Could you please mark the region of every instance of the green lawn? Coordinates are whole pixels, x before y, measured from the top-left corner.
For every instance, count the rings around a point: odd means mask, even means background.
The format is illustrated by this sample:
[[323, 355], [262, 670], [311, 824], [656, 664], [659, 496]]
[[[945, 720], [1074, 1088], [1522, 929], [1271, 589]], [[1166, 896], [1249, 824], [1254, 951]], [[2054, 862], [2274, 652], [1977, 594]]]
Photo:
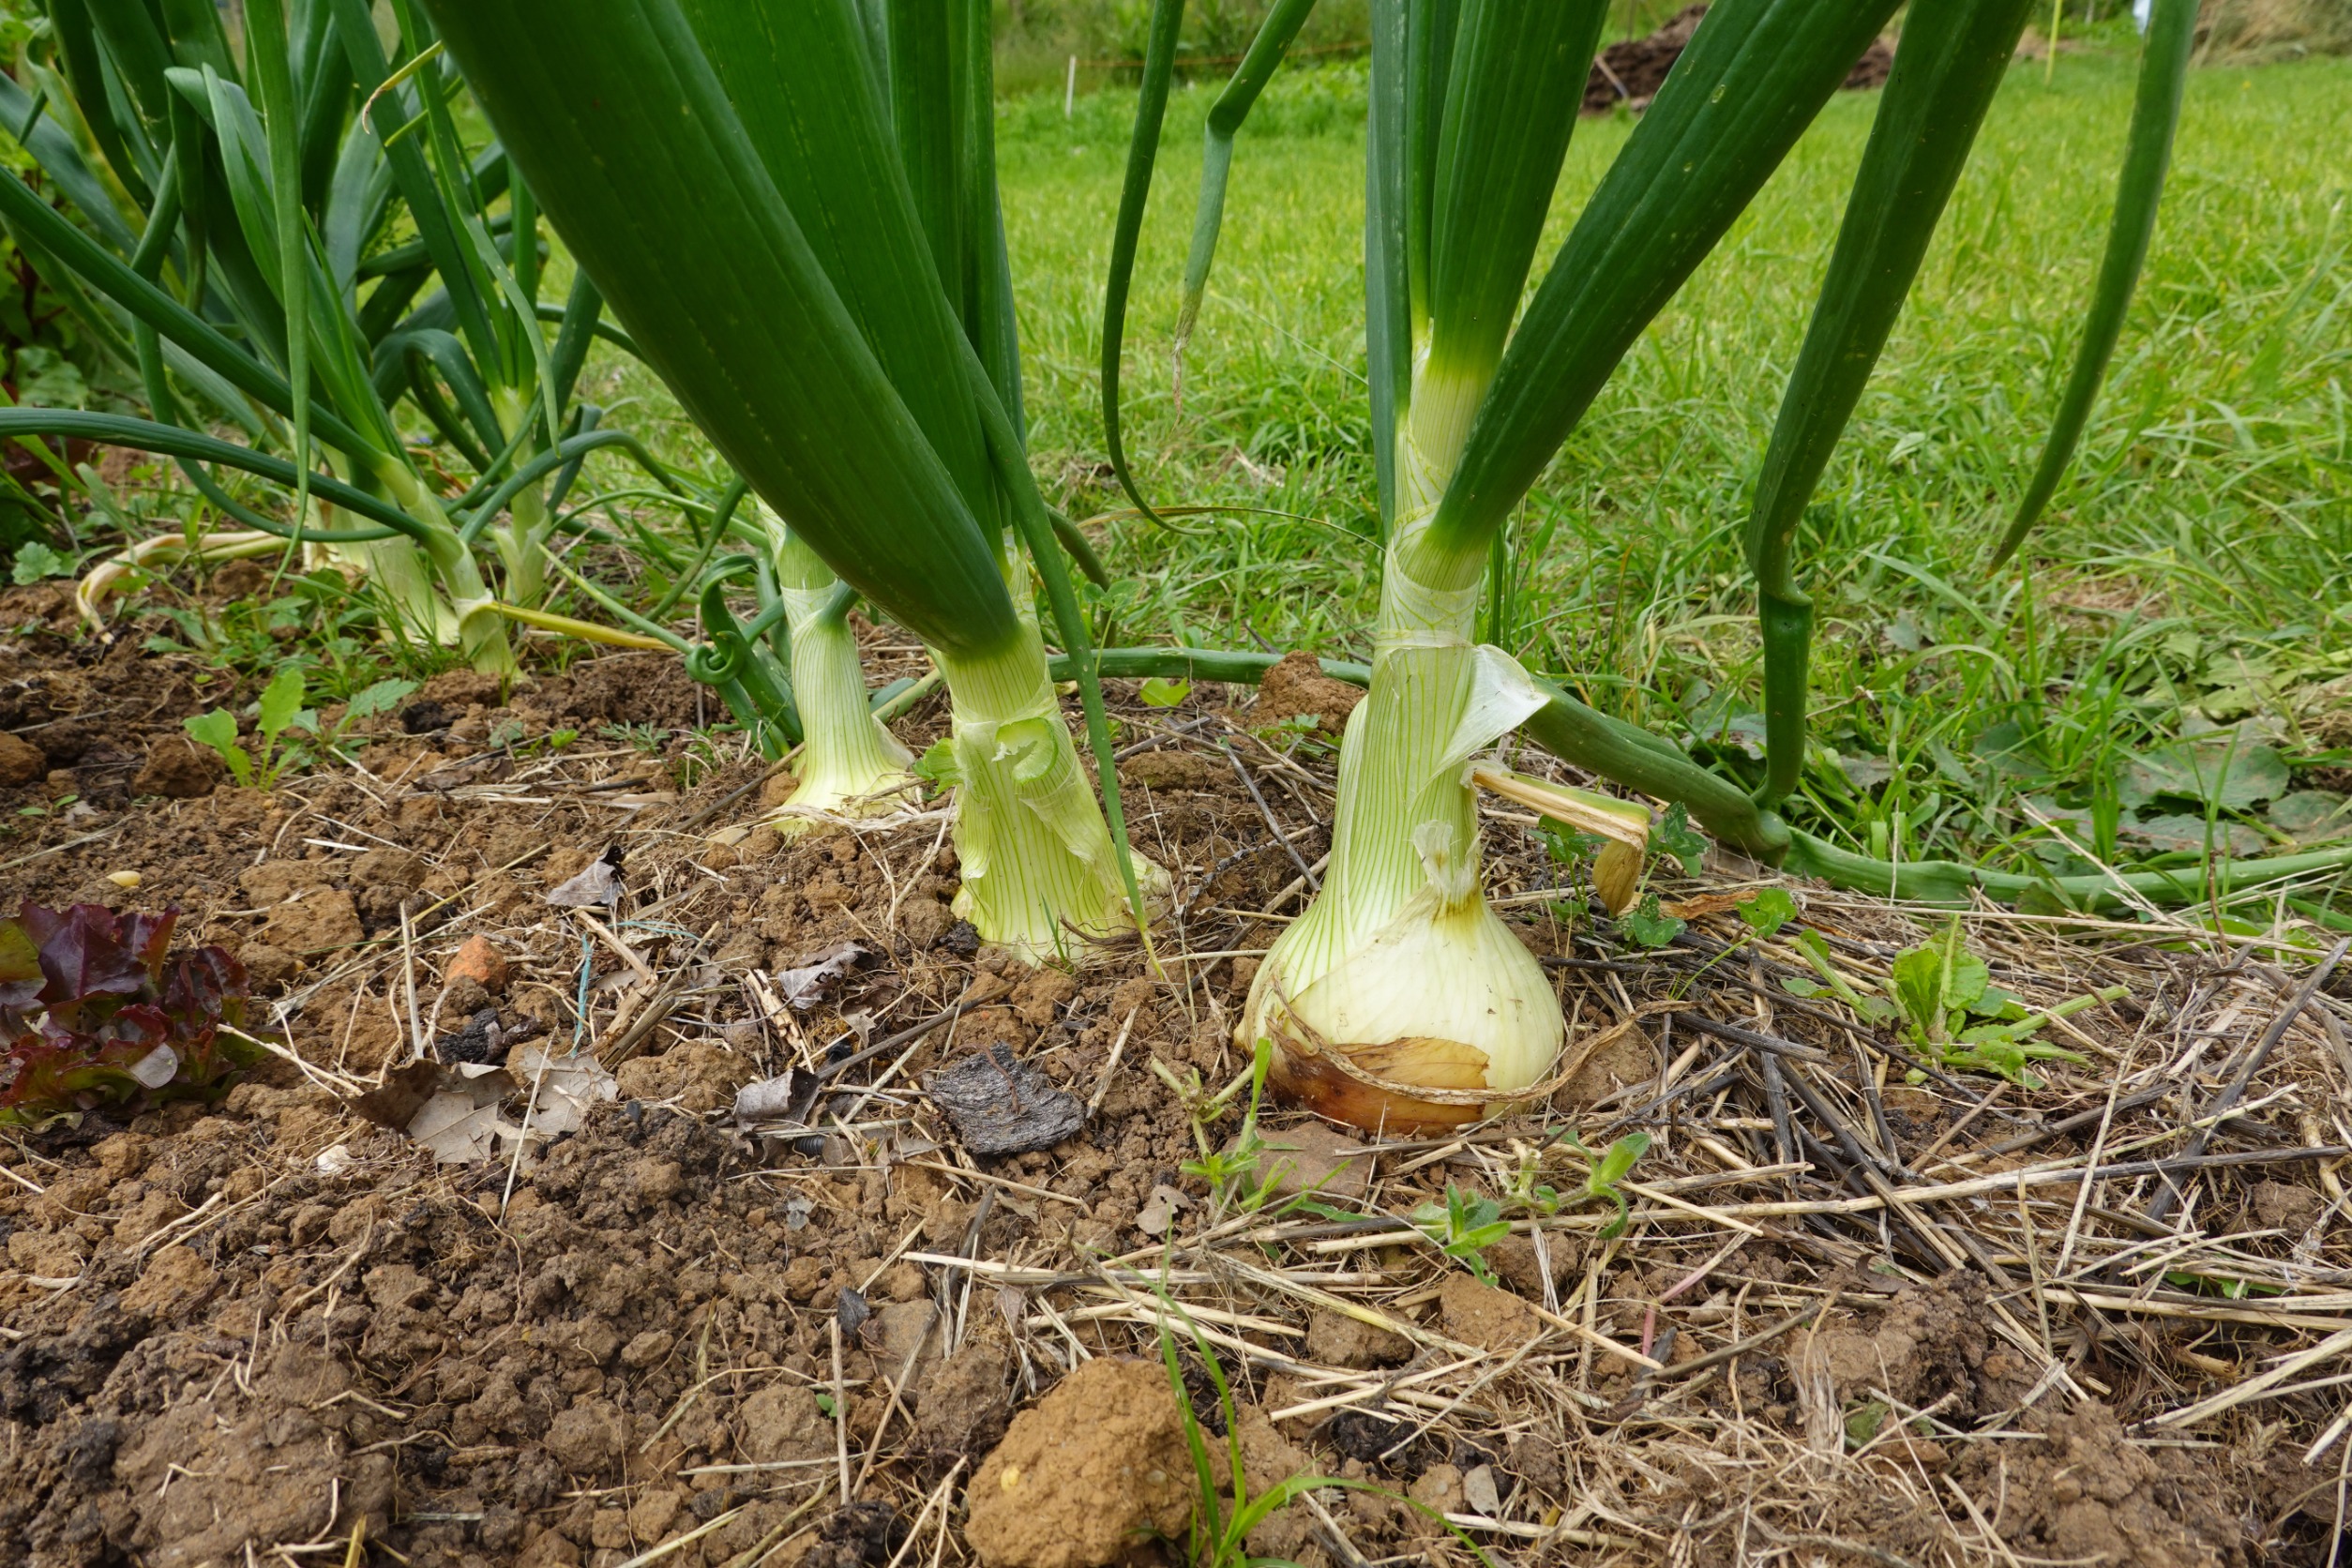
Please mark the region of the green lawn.
[[[1864, 850], [2073, 861], [2035, 822], [2049, 815], [2095, 852], [2138, 859], [2211, 835], [2244, 849], [2329, 835], [2334, 799], [2311, 793], [2352, 740], [2352, 700], [2326, 684], [2352, 670], [2351, 277], [2343, 264], [2352, 183], [2352, 61], [2195, 72], [2149, 274], [2080, 458], [2024, 568], [1988, 575], [1983, 560], [2038, 451], [2102, 245], [2134, 68], [2120, 49], [2013, 71], [1882, 366], [1819, 495], [1803, 553], [1824, 631], [1814, 667], [1819, 755], [1798, 814]], [[1187, 537], [1112, 520], [1105, 552], [1128, 581], [1097, 602], [1104, 635], [1123, 643], [1182, 639], [1363, 655], [1377, 577], [1361, 311], [1362, 66], [1280, 77], [1242, 138], [1221, 254], [1177, 405], [1169, 382], [1169, 336], [1209, 89], [1177, 94], [1139, 268], [1126, 370], [1132, 452], [1153, 499], [1299, 514], [1191, 519]], [[1837, 98], [1731, 237], [1635, 351], [1516, 521], [1526, 567], [1496, 638], [1602, 706], [1659, 727], [1739, 769], [1756, 727], [1753, 603], [1736, 540], [1745, 501], [1875, 109], [1875, 94]], [[1000, 111], [1000, 142], [1037, 465], [1081, 517], [1123, 505], [1108, 480], [1096, 400], [1100, 296], [1133, 98], [1114, 91], [1081, 99], [1067, 122], [1058, 93], [1014, 99]], [[1555, 205], [1553, 244], [1632, 126], [1605, 120], [1579, 128]], [[2200, 809], [2182, 770], [2228, 756], [2230, 786]], [[2236, 735], [2183, 753], [2183, 727]]]

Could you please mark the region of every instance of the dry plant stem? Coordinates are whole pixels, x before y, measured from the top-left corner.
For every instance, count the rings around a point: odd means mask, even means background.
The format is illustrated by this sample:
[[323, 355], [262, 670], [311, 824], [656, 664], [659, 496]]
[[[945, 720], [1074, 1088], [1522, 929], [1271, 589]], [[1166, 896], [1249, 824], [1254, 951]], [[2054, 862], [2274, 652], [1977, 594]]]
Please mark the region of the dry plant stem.
[[[2352, 945], [2352, 936], [2341, 938], [2293, 995], [2239, 1065], [2224, 1090], [2205, 1113], [2205, 1119], [2215, 1123], [2239, 1102], [2248, 1085], [2298, 1017], [2305, 1010]], [[2168, 1180], [2146, 1211], [2149, 1220], [2161, 1222], [2167, 1218], [2180, 1196], [2179, 1187]], [[2211, 1136], [2210, 1126], [2199, 1130], [2191, 1139], [2186, 1153], [2193, 1157], [2202, 1153]]]

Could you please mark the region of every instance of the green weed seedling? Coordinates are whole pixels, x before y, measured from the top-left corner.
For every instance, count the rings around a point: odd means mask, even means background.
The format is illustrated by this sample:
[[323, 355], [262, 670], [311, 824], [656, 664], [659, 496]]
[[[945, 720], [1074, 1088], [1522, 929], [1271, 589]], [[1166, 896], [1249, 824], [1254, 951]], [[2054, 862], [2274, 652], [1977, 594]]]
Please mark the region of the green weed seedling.
[[1484, 1257], [1485, 1251], [1508, 1234], [1510, 1227], [1497, 1200], [1464, 1191], [1449, 1182], [1443, 1204], [1425, 1204], [1412, 1211], [1411, 1221], [1447, 1257], [1463, 1263], [1481, 1282], [1493, 1287], [1497, 1282]]
[[[2027, 1065], [2032, 1061], [2085, 1062], [2079, 1054], [2034, 1038], [2053, 1021], [2126, 994], [2122, 986], [2102, 988], [2039, 1012], [2029, 1010], [2021, 1000], [1992, 984], [1985, 961], [1965, 947], [1960, 920], [1955, 915], [1937, 937], [1898, 955], [1890, 969], [1891, 1003], [1881, 1000], [1872, 1016], [1899, 1021], [1909, 1043], [1941, 1067], [1994, 1073], [2028, 1089], [2042, 1086]], [[1819, 971], [1833, 977], [1823, 954], [1811, 953]]]
[[1177, 706], [1186, 700], [1192, 690], [1190, 682], [1153, 676], [1142, 683], [1138, 693], [1139, 700], [1148, 706], [1165, 708]]
[[[1265, 1212], [1269, 1218], [1302, 1212], [1334, 1220], [1363, 1218], [1354, 1212], [1320, 1201], [1316, 1195], [1328, 1176], [1320, 1178], [1289, 1199], [1274, 1204], [1275, 1188], [1297, 1168], [1260, 1135], [1258, 1124], [1273, 1048], [1271, 1039], [1260, 1037], [1250, 1067], [1215, 1093], [1210, 1095], [1195, 1068], [1186, 1082], [1154, 1057], [1151, 1068], [1187, 1108], [1200, 1157], [1179, 1167], [1183, 1174], [1200, 1180], [1211, 1188], [1212, 1213], [1221, 1215], [1229, 1208], [1251, 1214]], [[1232, 1106], [1245, 1086], [1248, 1092], [1239, 1133], [1229, 1149], [1220, 1147], [1212, 1130]]]
[[299, 668], [290, 664], [281, 666], [257, 700], [254, 731], [260, 755], [258, 759], [239, 744], [236, 717], [225, 709], [215, 709], [183, 719], [183, 727], [191, 737], [219, 754], [239, 786], [270, 789], [295, 754], [279, 746], [279, 738], [303, 716], [304, 678]]
[[[1458, 1527], [1424, 1504], [1365, 1482], [1324, 1475], [1289, 1476], [1252, 1497], [1244, 1461], [1237, 1408], [1220, 1361], [1205, 1334], [1186, 1312], [1161, 1287], [1158, 1339], [1163, 1362], [1182, 1424], [1196, 1479], [1197, 1500], [1183, 1560], [1192, 1568], [1297, 1568], [1291, 1560], [1250, 1553], [1246, 1537], [1272, 1515], [1307, 1493], [1332, 1488], [1362, 1491], [1400, 1500], [1445, 1527], [1485, 1568], [1496, 1568], [1492, 1559]], [[1181, 1320], [1214, 1389], [1225, 1429], [1225, 1479], [1220, 1481], [1216, 1461], [1193, 1407], [1169, 1319]]]
[[[1630, 1220], [1630, 1210], [1620, 1185], [1650, 1148], [1652, 1140], [1648, 1133], [1635, 1132], [1617, 1138], [1597, 1161], [1592, 1161], [1582, 1196], [1589, 1201], [1605, 1201], [1614, 1206], [1616, 1217], [1598, 1233], [1601, 1240], [1609, 1241], [1622, 1234]], [[1591, 1153], [1572, 1131], [1565, 1140], [1591, 1161]]]
[[1799, 953], [1820, 978], [1819, 984], [1798, 977], [1783, 977], [1782, 987], [1796, 996], [1810, 998], [1825, 994], [1834, 995], [1864, 1018], [1875, 1023], [1892, 1022], [1900, 1016], [1897, 1007], [1886, 998], [1857, 988], [1835, 969], [1825, 942], [1817, 931], [1804, 930], [1795, 938]]
[[[1510, 1232], [1510, 1216], [1523, 1214], [1544, 1218], [1558, 1213], [1568, 1201], [1555, 1187], [1540, 1181], [1540, 1151], [1523, 1148], [1503, 1198], [1499, 1200], [1466, 1192], [1449, 1182], [1444, 1203], [1421, 1204], [1411, 1214], [1411, 1221], [1444, 1255], [1464, 1264], [1481, 1282], [1492, 1286], [1497, 1282], [1483, 1254]], [[1608, 1202], [1617, 1215], [1599, 1232], [1601, 1240], [1611, 1240], [1624, 1232], [1631, 1212], [1620, 1185], [1651, 1145], [1650, 1134], [1636, 1132], [1618, 1138], [1597, 1159], [1570, 1129], [1560, 1138], [1591, 1164], [1579, 1199], [1587, 1202]]]

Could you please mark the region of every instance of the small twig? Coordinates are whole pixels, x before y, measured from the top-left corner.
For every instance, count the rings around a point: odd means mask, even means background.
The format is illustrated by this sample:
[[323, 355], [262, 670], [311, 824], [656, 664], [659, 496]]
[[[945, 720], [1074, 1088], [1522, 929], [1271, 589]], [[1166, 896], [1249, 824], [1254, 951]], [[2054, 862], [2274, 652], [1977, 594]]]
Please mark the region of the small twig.
[[1311, 889], [1319, 893], [1319, 879], [1289, 838], [1266, 802], [1255, 780], [1231, 746], [1229, 739], [1220, 739], [1220, 746], [1267, 825], [1276, 837]]
[[840, 1506], [847, 1507], [852, 1500], [852, 1483], [846, 1433], [847, 1397], [843, 1368], [840, 1322], [837, 1312], [829, 1321], [837, 1460], [838, 1474]]
[[1139, 1004], [1130, 1010], [1120, 1030], [1096, 1085], [1087, 1103], [1086, 1119], [1090, 1121], [1097, 1114], [1108, 1092], [1133, 1025], [1140, 1008]]

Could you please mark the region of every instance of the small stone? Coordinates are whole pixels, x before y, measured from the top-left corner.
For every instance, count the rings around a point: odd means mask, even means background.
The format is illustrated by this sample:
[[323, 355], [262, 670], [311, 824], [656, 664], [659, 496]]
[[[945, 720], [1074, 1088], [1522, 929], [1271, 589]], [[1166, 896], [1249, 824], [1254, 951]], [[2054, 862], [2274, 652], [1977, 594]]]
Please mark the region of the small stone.
[[0, 786], [14, 787], [29, 784], [43, 778], [48, 769], [48, 760], [40, 749], [14, 734], [0, 733]]
[[143, 879], [140, 871], [125, 869], [106, 874], [105, 880], [117, 887], [128, 891], [136, 889], [142, 885]]
[[510, 974], [507, 960], [487, 938], [478, 934], [469, 938], [445, 966], [444, 982], [454, 982], [461, 978], [470, 978], [490, 993], [498, 994], [505, 990]]
[[1470, 1511], [1486, 1517], [1500, 1517], [1501, 1505], [1499, 1485], [1492, 1466], [1482, 1464], [1466, 1472], [1462, 1479], [1463, 1489]]
[[223, 773], [218, 756], [184, 736], [167, 735], [153, 743], [143, 765], [132, 782], [133, 794], [180, 799], [196, 798], [210, 794]]

